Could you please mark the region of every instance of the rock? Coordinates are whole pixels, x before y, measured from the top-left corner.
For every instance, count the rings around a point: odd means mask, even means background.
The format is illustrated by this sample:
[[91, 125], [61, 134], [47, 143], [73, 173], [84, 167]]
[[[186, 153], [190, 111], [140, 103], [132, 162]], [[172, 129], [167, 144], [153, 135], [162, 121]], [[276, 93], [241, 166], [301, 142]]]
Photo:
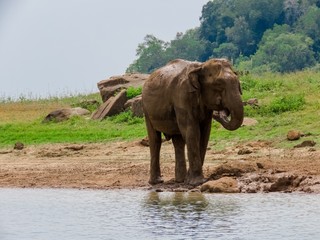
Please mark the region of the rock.
[[122, 111], [124, 110], [124, 106], [127, 101], [126, 90], [122, 90], [120, 93], [115, 96], [110, 98], [104, 103], [93, 113], [92, 118], [92, 119], [99, 120], [97, 119], [101, 120], [108, 116], [112, 116], [118, 114]]
[[0, 155], [3, 154], [7, 154], [12, 153], [12, 150], [3, 150], [5, 151], [0, 151]]
[[308, 140], [304, 141], [301, 143], [293, 147], [295, 148], [310, 147], [312, 147], [316, 145], [316, 142], [312, 140]]
[[202, 185], [201, 184], [200, 190], [201, 192], [220, 193], [239, 193], [240, 191], [238, 186], [238, 182], [234, 178], [228, 177], [223, 177], [219, 179], [207, 182]]
[[138, 96], [136, 96], [136, 97], [129, 100], [128, 100], [124, 106], [125, 109], [131, 109], [133, 116], [139, 117], [143, 117], [144, 116], [142, 104], [142, 96], [140, 95]]
[[90, 113], [91, 112], [86, 109], [78, 107], [74, 108], [69, 108], [56, 110], [49, 113], [42, 122], [45, 123], [52, 121], [57, 122], [59, 122], [67, 120], [71, 117], [74, 116], [80, 116], [89, 115]]
[[149, 142], [148, 137], [146, 137], [144, 138], [140, 141], [140, 143], [143, 147], [144, 146], [149, 147]]
[[75, 151], [79, 151], [84, 149], [84, 145], [75, 145], [71, 146], [67, 146], [64, 148], [70, 150]]
[[238, 151], [238, 155], [242, 155], [251, 154], [252, 152], [252, 150], [246, 148], [242, 148], [244, 149], [241, 149]]
[[[277, 178], [275, 182], [272, 184], [271, 185], [269, 189], [270, 192], [286, 191], [288, 190], [292, 187], [294, 182], [297, 177], [298, 176], [291, 175], [289, 176], [284, 176]], [[295, 185], [297, 185], [296, 183]]]
[[258, 99], [256, 98], [252, 98], [248, 100], [244, 102], [243, 101], [244, 106], [248, 105], [252, 107], [259, 107], [258, 103]]
[[264, 167], [261, 163], [257, 162], [256, 164], [259, 169], [263, 169]]
[[149, 77], [149, 74], [142, 74], [134, 73], [132, 74], [127, 74], [120, 76], [115, 76], [108, 78], [110, 79], [100, 81], [97, 85], [100, 92], [101, 97], [104, 103], [105, 102], [111, 97], [114, 96], [116, 92], [123, 91], [121, 90], [126, 89], [131, 86], [134, 87], [139, 87], [143, 85], [145, 80]]
[[300, 139], [301, 135], [300, 131], [294, 130], [290, 130], [287, 134], [287, 140], [292, 141], [294, 141]]
[[256, 119], [250, 118], [245, 117], [243, 120], [242, 126], [254, 126], [259, 123], [258, 122]]
[[14, 146], [14, 149], [17, 150], [23, 150], [24, 148], [24, 144], [20, 142], [16, 142]]
[[216, 180], [221, 178], [222, 177], [227, 177], [225, 176], [232, 177], [241, 177], [244, 173], [253, 172], [256, 170], [254, 166], [255, 165], [247, 164], [242, 164], [240, 163], [235, 166], [228, 164], [223, 164], [217, 167], [212, 171], [210, 177], [209, 175], [209, 179]]
[[124, 89], [126, 89], [125, 87], [121, 86], [112, 86], [110, 87], [104, 88], [100, 90], [100, 94], [103, 102], [106, 102], [107, 101], [112, 97], [116, 95]]

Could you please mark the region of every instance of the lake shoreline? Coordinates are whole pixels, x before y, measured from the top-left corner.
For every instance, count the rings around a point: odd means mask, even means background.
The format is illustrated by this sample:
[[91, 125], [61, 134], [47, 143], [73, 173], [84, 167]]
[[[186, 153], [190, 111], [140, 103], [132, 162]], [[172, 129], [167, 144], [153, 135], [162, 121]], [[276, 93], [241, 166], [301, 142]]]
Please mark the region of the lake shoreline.
[[320, 151], [314, 148], [307, 148], [281, 149], [272, 147], [272, 143], [260, 141], [243, 143], [220, 151], [215, 151], [213, 146], [209, 145], [203, 169], [205, 177], [209, 179], [209, 185], [207, 189], [174, 183], [174, 150], [171, 142], [164, 142], [161, 151], [161, 167], [164, 183], [152, 186], [148, 184], [149, 172], [149, 148], [140, 144], [139, 140], [129, 142], [118, 142], [79, 144], [54, 144], [27, 146], [23, 150], [5, 149], [0, 149], [0, 188], [63, 188], [86, 189], [135, 189], [161, 191], [190, 191], [225, 192], [257, 193], [262, 192], [289, 192], [320, 193]]

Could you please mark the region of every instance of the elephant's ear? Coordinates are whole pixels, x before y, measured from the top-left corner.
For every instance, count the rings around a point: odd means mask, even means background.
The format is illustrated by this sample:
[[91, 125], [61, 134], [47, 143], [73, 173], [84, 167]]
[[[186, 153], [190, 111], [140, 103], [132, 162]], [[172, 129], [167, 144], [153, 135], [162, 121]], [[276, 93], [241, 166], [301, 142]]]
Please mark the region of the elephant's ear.
[[187, 72], [188, 82], [188, 92], [193, 92], [200, 91], [200, 85], [199, 78], [199, 74], [202, 69], [202, 68], [201, 64], [199, 67], [199, 65], [197, 66], [193, 66], [189, 68]]

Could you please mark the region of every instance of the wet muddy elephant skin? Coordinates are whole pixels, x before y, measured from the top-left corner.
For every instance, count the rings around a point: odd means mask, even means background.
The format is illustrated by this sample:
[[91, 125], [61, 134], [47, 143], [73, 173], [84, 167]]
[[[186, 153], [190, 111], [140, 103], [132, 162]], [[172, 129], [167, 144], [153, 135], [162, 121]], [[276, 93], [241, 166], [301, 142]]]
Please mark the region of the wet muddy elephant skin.
[[[175, 151], [175, 182], [185, 182], [192, 185], [198, 185], [204, 181], [202, 168], [204, 160], [211, 128], [212, 118], [221, 123], [223, 127], [229, 130], [235, 130], [241, 126], [243, 119], [243, 105], [241, 97], [241, 90], [239, 80], [228, 61], [224, 59], [211, 59], [204, 63], [187, 61], [179, 59], [170, 62], [165, 66], [152, 73], [143, 86], [142, 96], [142, 100], [149, 140], [151, 159], [149, 184], [155, 184], [163, 182], [161, 177], [160, 164], [161, 132], [165, 135], [167, 139], [172, 139]], [[185, 144], [187, 147], [187, 155], [189, 163], [189, 168], [187, 172], [185, 153]]]

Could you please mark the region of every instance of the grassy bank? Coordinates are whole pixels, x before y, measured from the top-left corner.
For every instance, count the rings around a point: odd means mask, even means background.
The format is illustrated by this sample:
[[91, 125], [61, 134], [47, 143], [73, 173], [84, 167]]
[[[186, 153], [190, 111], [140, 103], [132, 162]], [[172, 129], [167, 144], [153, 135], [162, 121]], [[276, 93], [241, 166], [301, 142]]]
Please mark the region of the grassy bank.
[[[275, 145], [283, 147], [291, 147], [300, 142], [286, 142], [286, 135], [288, 131], [294, 129], [311, 135], [304, 139], [311, 139], [320, 143], [320, 102], [319, 98], [320, 92], [320, 73], [305, 71], [291, 74], [274, 74], [268, 73], [259, 76], [249, 75], [241, 77], [243, 94], [243, 99], [257, 98], [259, 102], [259, 107], [255, 108], [246, 105], [245, 110], [246, 117], [257, 119], [258, 124], [254, 126], [243, 127], [233, 132], [228, 131], [220, 127], [218, 123], [213, 124], [211, 136], [211, 142], [218, 150], [228, 145], [253, 140], [263, 140], [272, 141]], [[32, 144], [55, 143], [69, 142], [73, 143], [100, 142], [119, 140], [128, 140], [139, 139], [145, 136], [146, 132], [143, 119], [132, 118], [129, 112], [116, 117], [109, 118], [103, 121], [96, 121], [76, 117], [64, 122], [43, 124], [42, 120], [50, 111], [65, 107], [76, 106], [83, 100], [94, 99], [101, 101], [98, 94], [92, 94], [87, 96], [75, 96], [63, 98], [56, 98], [41, 100], [0, 101], [0, 148], [12, 146], [15, 142], [20, 141], [28, 145]]]

